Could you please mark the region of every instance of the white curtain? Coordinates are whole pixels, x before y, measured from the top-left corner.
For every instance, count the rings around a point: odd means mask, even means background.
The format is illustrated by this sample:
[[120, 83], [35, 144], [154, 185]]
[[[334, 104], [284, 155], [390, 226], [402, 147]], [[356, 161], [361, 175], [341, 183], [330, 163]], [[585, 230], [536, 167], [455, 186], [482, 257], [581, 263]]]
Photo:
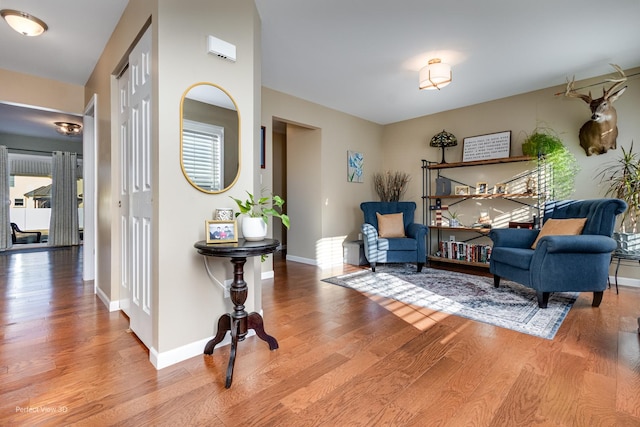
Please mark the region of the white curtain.
[[51, 202], [51, 214], [48, 245], [60, 246], [79, 245], [79, 231], [77, 193], [77, 156], [75, 153], [63, 152], [54, 152], [52, 156], [52, 179]]
[[12, 242], [10, 222], [10, 197], [9, 166], [8, 151], [5, 146], [0, 146], [0, 252], [12, 246]]

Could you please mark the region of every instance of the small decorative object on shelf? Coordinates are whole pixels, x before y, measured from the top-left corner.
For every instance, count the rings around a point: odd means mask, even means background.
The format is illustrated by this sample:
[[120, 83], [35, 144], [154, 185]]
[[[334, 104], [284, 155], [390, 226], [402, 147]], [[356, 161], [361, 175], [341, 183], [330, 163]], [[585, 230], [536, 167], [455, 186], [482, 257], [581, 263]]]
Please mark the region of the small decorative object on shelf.
[[487, 194], [488, 192], [488, 186], [486, 182], [478, 182], [476, 185], [476, 194], [480, 195]]
[[455, 211], [448, 210], [449, 223], [449, 227], [459, 227], [461, 226], [460, 219], [459, 221], [460, 214]]
[[455, 195], [462, 195], [466, 196], [470, 194], [470, 191], [469, 186], [465, 186], [461, 185], [459, 186], [455, 186]]
[[507, 185], [503, 183], [496, 183], [494, 189], [494, 194], [506, 194], [507, 192]]
[[450, 147], [457, 146], [457, 139], [452, 133], [446, 132], [443, 128], [443, 131], [433, 136], [430, 141], [430, 147], [438, 147], [442, 148], [442, 158], [441, 162], [442, 164], [446, 163], [445, 158], [445, 148]]
[[233, 210], [234, 209], [228, 208], [220, 208], [215, 210], [214, 216], [214, 220], [225, 221], [232, 220], [234, 219]]
[[523, 194], [530, 195], [536, 195], [536, 183], [535, 179], [531, 176], [529, 176], [526, 181], [525, 189], [525, 193]]
[[435, 195], [439, 196], [446, 195], [450, 195], [451, 193], [451, 180], [445, 177], [439, 177], [435, 179], [436, 183], [436, 188]]

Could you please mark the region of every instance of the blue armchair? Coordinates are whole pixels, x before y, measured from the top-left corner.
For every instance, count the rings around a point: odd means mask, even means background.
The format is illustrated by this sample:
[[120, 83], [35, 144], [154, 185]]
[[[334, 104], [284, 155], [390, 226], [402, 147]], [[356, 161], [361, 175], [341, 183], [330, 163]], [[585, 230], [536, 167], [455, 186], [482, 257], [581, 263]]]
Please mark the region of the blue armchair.
[[616, 248], [616, 243], [611, 237], [614, 229], [616, 216], [625, 211], [627, 206], [624, 201], [616, 199], [573, 200], [551, 202], [545, 205], [544, 221], [551, 219], [587, 218], [580, 235], [546, 235], [540, 238], [533, 250], [531, 247], [541, 230], [517, 229], [493, 229], [489, 235], [494, 244], [490, 261], [490, 271], [494, 276], [494, 286], [498, 288], [501, 277], [517, 282], [536, 290], [539, 308], [546, 308], [551, 292], [575, 291], [580, 292], [594, 292], [592, 306], [599, 307], [607, 285], [611, 254]]
[[[414, 215], [417, 205], [413, 202], [362, 202], [360, 207], [364, 215], [364, 223], [361, 228], [364, 240], [364, 249], [366, 258], [374, 272], [377, 263], [415, 262], [417, 266], [417, 271], [420, 272], [426, 261], [426, 239], [428, 228], [422, 224], [414, 223]], [[379, 227], [377, 213], [383, 215], [402, 213], [405, 237], [392, 237], [384, 238], [379, 236]]]

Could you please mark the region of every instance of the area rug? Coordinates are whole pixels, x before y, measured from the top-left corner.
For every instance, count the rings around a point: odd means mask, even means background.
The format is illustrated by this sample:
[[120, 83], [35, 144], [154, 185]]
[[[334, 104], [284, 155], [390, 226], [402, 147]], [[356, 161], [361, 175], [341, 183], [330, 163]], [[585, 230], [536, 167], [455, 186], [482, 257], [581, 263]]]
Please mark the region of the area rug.
[[378, 266], [375, 273], [365, 270], [324, 279], [325, 282], [392, 299], [402, 302], [455, 315], [547, 339], [553, 339], [570, 309], [578, 296], [576, 292], [556, 293], [551, 294], [547, 309], [539, 309], [535, 291], [514, 282], [502, 279], [499, 288], [493, 287], [493, 278], [427, 268], [418, 274], [414, 265], [388, 264], [383, 266]]

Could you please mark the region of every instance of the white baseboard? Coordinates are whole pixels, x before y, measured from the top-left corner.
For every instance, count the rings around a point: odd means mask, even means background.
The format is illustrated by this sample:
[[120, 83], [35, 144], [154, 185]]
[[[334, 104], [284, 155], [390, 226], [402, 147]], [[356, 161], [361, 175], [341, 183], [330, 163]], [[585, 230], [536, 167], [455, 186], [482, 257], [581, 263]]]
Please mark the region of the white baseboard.
[[[640, 280], [638, 279], [622, 277], [618, 277], [618, 282], [617, 280], [618, 285], [633, 287], [640, 287]], [[615, 276], [609, 276], [609, 283], [613, 286], [615, 286], [616, 280], [615, 281]]]
[[98, 297], [104, 305], [105, 305], [109, 312], [117, 311], [120, 309], [119, 302], [117, 301], [111, 301], [106, 295], [100, 288], [96, 288], [96, 293]]
[[272, 270], [270, 271], [266, 271], [261, 273], [261, 280], [270, 279], [274, 278], [274, 271]]
[[[153, 366], [158, 370], [162, 369], [183, 361], [203, 354], [204, 349], [206, 345], [214, 336], [196, 341], [159, 354], [155, 348], [149, 349], [149, 359]], [[217, 348], [231, 344], [231, 335], [227, 332], [223, 340], [214, 347]], [[248, 330], [246, 338], [256, 335], [254, 330]], [[263, 315], [262, 310], [259, 311], [260, 315]]]
[[286, 260], [289, 261], [297, 262], [317, 266], [318, 264], [316, 260], [312, 259], [304, 258], [296, 256], [290, 255], [286, 255]]

